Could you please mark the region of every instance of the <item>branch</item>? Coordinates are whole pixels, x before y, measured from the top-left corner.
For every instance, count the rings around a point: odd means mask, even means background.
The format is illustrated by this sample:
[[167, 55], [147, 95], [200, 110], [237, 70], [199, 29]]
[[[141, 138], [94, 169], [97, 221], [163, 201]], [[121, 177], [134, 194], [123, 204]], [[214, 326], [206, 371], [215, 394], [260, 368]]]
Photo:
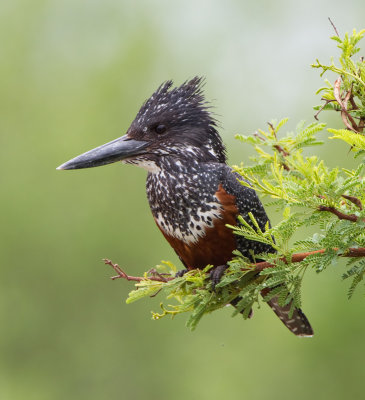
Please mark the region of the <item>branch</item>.
[[332, 102], [337, 101], [332, 99], [330, 100], [322, 98], [320, 99], [325, 101], [325, 102], [320, 108], [316, 114], [315, 113], [314, 117], [318, 122], [319, 120], [318, 115], [321, 113], [326, 106], [328, 104]]
[[275, 143], [274, 148], [285, 157], [289, 156], [290, 154], [278, 144], [276, 144]]
[[332, 21], [330, 17], [328, 17], [329, 20], [337, 36], [338, 38], [339, 36], [339, 34], [336, 27]]
[[[341, 81], [341, 77], [340, 77], [335, 81], [334, 86], [334, 96], [341, 108], [341, 117], [345, 125], [348, 129], [357, 133], [359, 132], [359, 129], [355, 121], [349, 113], [347, 109], [347, 103], [351, 96], [351, 89], [347, 92], [344, 101], [342, 101], [340, 91]], [[348, 121], [349, 119], [350, 123]]]
[[[118, 275], [110, 278], [113, 280], [120, 278], [127, 279], [125, 280], [139, 282], [147, 279], [160, 282], [167, 282], [176, 278], [168, 274], [161, 274], [157, 273], [154, 269], [150, 271], [153, 274], [147, 278], [143, 277], [129, 276], [120, 268], [118, 264], [114, 264], [110, 259], [104, 259], [105, 264], [110, 266], [116, 271]], [[290, 262], [295, 263], [302, 261], [309, 256], [315, 254], [323, 254], [327, 249], [321, 249], [316, 251], [293, 254]], [[365, 248], [349, 248], [347, 251], [339, 255], [342, 257], [365, 257]], [[254, 268], [249, 270], [255, 270], [259, 272], [267, 268], [275, 267], [275, 264], [267, 262], [258, 262], [260, 263], [253, 264]], [[288, 260], [284, 257], [280, 258], [280, 260], [288, 264]], [[338, 248], [333, 248], [333, 250], [338, 251]]]
[[362, 133], [365, 127], [365, 119], [364, 117], [360, 117], [360, 120], [358, 125], [358, 129], [360, 133]]
[[348, 200], [354, 204], [361, 210], [363, 209], [362, 203], [361, 200], [354, 196], [346, 195], [342, 195], [340, 196]]
[[[276, 143], [273, 147], [278, 151], [278, 153], [282, 154], [283, 158], [284, 158], [290, 155], [281, 145], [277, 144]], [[275, 128], [272, 123], [268, 122], [268, 124], [276, 140], [277, 140], [277, 136], [276, 133]], [[287, 171], [290, 171], [290, 169], [286, 163], [284, 161], [282, 164], [283, 168]]]
[[339, 219], [348, 220], [354, 222], [355, 222], [358, 220], [358, 216], [357, 216], [354, 214], [350, 214], [350, 215], [343, 213], [335, 208], [333, 207], [331, 207], [322, 205], [318, 207], [319, 212], [320, 211], [327, 211], [332, 213], [338, 217]]
[[[118, 275], [110, 277], [113, 280], [120, 278], [121, 278], [125, 279], [129, 281], [135, 281], [139, 282], [146, 279], [145, 277], [140, 277], [130, 276], [125, 273], [120, 267], [119, 265], [112, 262], [111, 260], [107, 259], [103, 259], [104, 263], [107, 265], [109, 265], [116, 271]], [[174, 279], [174, 277], [172, 277], [168, 274], [165, 278], [162, 274], [159, 274], [155, 269], [151, 270], [152, 274], [151, 276], [148, 276], [148, 279], [161, 282], [166, 282], [170, 280]]]
[[[296, 263], [302, 261], [309, 256], [315, 254], [322, 254], [328, 249], [321, 249], [316, 251], [301, 253], [293, 254], [291, 260], [292, 263]], [[349, 248], [346, 252], [340, 255], [342, 257], [365, 257], [365, 248]], [[267, 268], [274, 267], [275, 265], [271, 263], [267, 262], [261, 262], [255, 264], [255, 270], [261, 271]], [[288, 264], [288, 260], [283, 256], [280, 260]], [[333, 250], [338, 251], [338, 248], [333, 248]]]

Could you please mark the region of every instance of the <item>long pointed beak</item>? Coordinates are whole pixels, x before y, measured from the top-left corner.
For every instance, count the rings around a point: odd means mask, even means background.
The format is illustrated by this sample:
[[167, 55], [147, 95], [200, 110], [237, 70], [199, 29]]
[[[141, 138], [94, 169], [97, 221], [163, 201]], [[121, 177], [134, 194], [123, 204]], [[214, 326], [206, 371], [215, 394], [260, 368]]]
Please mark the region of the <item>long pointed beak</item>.
[[121, 137], [78, 156], [57, 167], [58, 170], [78, 169], [95, 167], [119, 161], [132, 156], [140, 154], [147, 146], [148, 142], [131, 139], [126, 135]]

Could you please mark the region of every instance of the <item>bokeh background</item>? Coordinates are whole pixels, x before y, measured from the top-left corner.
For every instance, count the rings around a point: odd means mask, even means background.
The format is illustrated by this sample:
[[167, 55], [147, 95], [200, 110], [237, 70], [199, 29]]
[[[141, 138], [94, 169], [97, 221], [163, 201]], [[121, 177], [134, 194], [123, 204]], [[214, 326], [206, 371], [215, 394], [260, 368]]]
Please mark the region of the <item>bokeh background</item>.
[[[349, 302], [346, 297], [348, 282], [341, 282], [343, 265], [335, 265], [319, 276], [309, 271], [304, 284], [303, 307], [314, 327], [317, 336], [309, 340], [298, 339], [287, 331], [268, 308], [262, 307], [250, 321], [230, 317], [232, 310], [228, 308], [204, 318], [195, 332], [187, 331], [183, 316], [173, 320], [151, 321], [150, 309], [158, 309], [159, 299], [141, 301], [127, 306], [124, 301], [133, 284], [125, 281], [109, 281], [112, 271], [100, 261], [105, 256], [119, 263], [130, 273], [137, 275], [165, 259], [179, 263], [152, 220], [144, 192], [145, 170], [116, 164], [92, 170], [56, 171], [56, 166], [78, 154], [124, 134], [142, 103], [162, 81], [172, 78], [179, 84], [197, 74], [206, 76], [206, 96], [212, 100], [223, 126], [221, 132], [227, 145], [231, 163], [247, 160], [250, 150], [232, 139], [235, 133], [251, 133], [273, 118], [290, 117], [289, 129], [301, 120], [313, 121], [312, 106], [320, 102], [315, 92], [322, 82], [317, 72], [308, 66], [318, 57], [325, 63], [338, 51], [329, 38], [334, 32], [326, 17], [331, 17], [341, 33], [365, 27], [365, 4], [363, 0], [343, 1], [217, 1], [1, 0], [0, 5], [0, 147], [1, 183], [0, 400], [35, 399], [163, 399], [327, 399], [362, 398], [364, 377], [364, 297], [359, 293]], [[331, 165], [351, 165], [349, 150], [331, 143], [322, 152]], [[273, 221], [281, 217], [270, 210]], [[329, 123], [339, 126], [338, 118]]]

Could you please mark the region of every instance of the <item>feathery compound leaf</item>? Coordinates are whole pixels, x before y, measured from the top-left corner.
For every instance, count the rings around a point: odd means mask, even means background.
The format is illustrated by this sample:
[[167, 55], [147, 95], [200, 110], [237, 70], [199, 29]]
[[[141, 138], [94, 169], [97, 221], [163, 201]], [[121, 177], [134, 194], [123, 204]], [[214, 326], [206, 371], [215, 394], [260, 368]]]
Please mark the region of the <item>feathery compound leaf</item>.
[[289, 118], [284, 118], [276, 125], [275, 129], [277, 133], [287, 122], [288, 122]]
[[327, 130], [335, 136], [330, 137], [330, 139], [338, 139], [342, 140], [351, 145], [353, 151], [365, 150], [365, 136], [355, 133], [345, 129], [329, 129]]
[[355, 265], [345, 273], [344, 273], [342, 277], [343, 279], [347, 279], [351, 277], [353, 277], [353, 278], [352, 282], [348, 291], [348, 298], [350, 299], [353, 295], [355, 290], [359, 283], [363, 280], [365, 273], [365, 260], [363, 260], [359, 262], [359, 263]]
[[[301, 285], [308, 266], [319, 273], [331, 266], [338, 265], [339, 257], [348, 256], [347, 271], [342, 275], [343, 279], [351, 279], [348, 297], [352, 296], [355, 290], [364, 279], [365, 271], [365, 260], [359, 257], [365, 248], [365, 137], [365, 64], [363, 59], [354, 57], [359, 51], [358, 44], [365, 34], [365, 30], [358, 32], [354, 31], [341, 38], [337, 36], [332, 37], [341, 52], [338, 61], [325, 65], [317, 60], [313, 67], [320, 69], [322, 75], [329, 72], [337, 74], [317, 91], [324, 102], [322, 106], [317, 106], [316, 119], [323, 110], [340, 113], [345, 129], [328, 129], [331, 139], [339, 139], [344, 143], [343, 154], [347, 154], [349, 144], [356, 160], [360, 160], [354, 170], [340, 167], [331, 168], [318, 156], [308, 153], [308, 147], [325, 144], [319, 136], [324, 131], [325, 123], [298, 124], [295, 132], [283, 132], [288, 119], [270, 122], [265, 130], [259, 129], [251, 135], [236, 135], [237, 139], [252, 149], [251, 164], [242, 163], [232, 169], [239, 175], [242, 186], [252, 189], [268, 198], [281, 218], [272, 228], [268, 222], [263, 228], [249, 208], [244, 215], [237, 217], [236, 226], [229, 225], [237, 239], [263, 243], [274, 249], [275, 253], [254, 254], [252, 250], [243, 256], [238, 250], [234, 252], [220, 281], [213, 290], [210, 277], [211, 265], [201, 270], [192, 270], [175, 279], [176, 267], [167, 263], [156, 267], [157, 275], [146, 274], [129, 296], [126, 302], [130, 303], [145, 297], [164, 295], [169, 305], [160, 304], [161, 310], [152, 314], [153, 319], [157, 320], [167, 316], [174, 317], [179, 314], [190, 313], [186, 326], [193, 330], [204, 315], [231, 304], [235, 306], [233, 315], [242, 314], [244, 318], [248, 318], [254, 305], [259, 306], [259, 298], [262, 293], [266, 302], [276, 298], [278, 303], [289, 308], [290, 316], [301, 303]], [[167, 277], [166, 282], [155, 281], [153, 277]], [[307, 227], [312, 229], [308, 238]]]

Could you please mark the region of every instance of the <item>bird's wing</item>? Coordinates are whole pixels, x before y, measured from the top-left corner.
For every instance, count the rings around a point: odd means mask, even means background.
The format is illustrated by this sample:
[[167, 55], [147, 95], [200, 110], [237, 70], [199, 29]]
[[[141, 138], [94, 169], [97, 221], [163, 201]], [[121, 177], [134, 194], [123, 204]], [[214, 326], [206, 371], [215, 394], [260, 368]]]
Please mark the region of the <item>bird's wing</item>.
[[[233, 196], [234, 202], [239, 214], [250, 224], [253, 225], [248, 214], [252, 213], [261, 229], [264, 230], [266, 225], [269, 220], [265, 210], [256, 192], [252, 189], [242, 185], [239, 181], [243, 178], [229, 167], [229, 166], [222, 164], [221, 171], [221, 182], [223, 190], [230, 196]], [[237, 249], [244, 255], [250, 258], [250, 253], [253, 252], [257, 254], [264, 252], [274, 252], [272, 247], [263, 243], [245, 239], [241, 236], [237, 236]], [[236, 224], [239, 224], [238, 219]]]
[[[227, 195], [232, 196], [235, 200], [235, 204], [240, 215], [250, 224], [250, 220], [248, 215], [249, 211], [253, 214], [261, 229], [263, 229], [269, 220], [264, 208], [255, 191], [243, 185], [238, 181], [243, 179], [229, 167], [225, 165], [222, 169], [222, 188], [226, 191]], [[311, 326], [305, 315], [299, 308], [295, 308], [292, 315], [289, 318], [289, 311], [292, 305], [292, 301], [288, 304], [284, 306], [279, 305], [278, 297], [274, 296], [267, 303], [288, 329], [298, 336], [313, 336], [313, 331]], [[257, 254], [265, 252], [276, 252], [272, 247], [262, 243], [256, 242], [240, 237], [237, 238], [237, 249], [245, 256], [251, 258], [249, 254], [250, 250]], [[265, 296], [270, 292], [269, 288], [261, 295]]]

